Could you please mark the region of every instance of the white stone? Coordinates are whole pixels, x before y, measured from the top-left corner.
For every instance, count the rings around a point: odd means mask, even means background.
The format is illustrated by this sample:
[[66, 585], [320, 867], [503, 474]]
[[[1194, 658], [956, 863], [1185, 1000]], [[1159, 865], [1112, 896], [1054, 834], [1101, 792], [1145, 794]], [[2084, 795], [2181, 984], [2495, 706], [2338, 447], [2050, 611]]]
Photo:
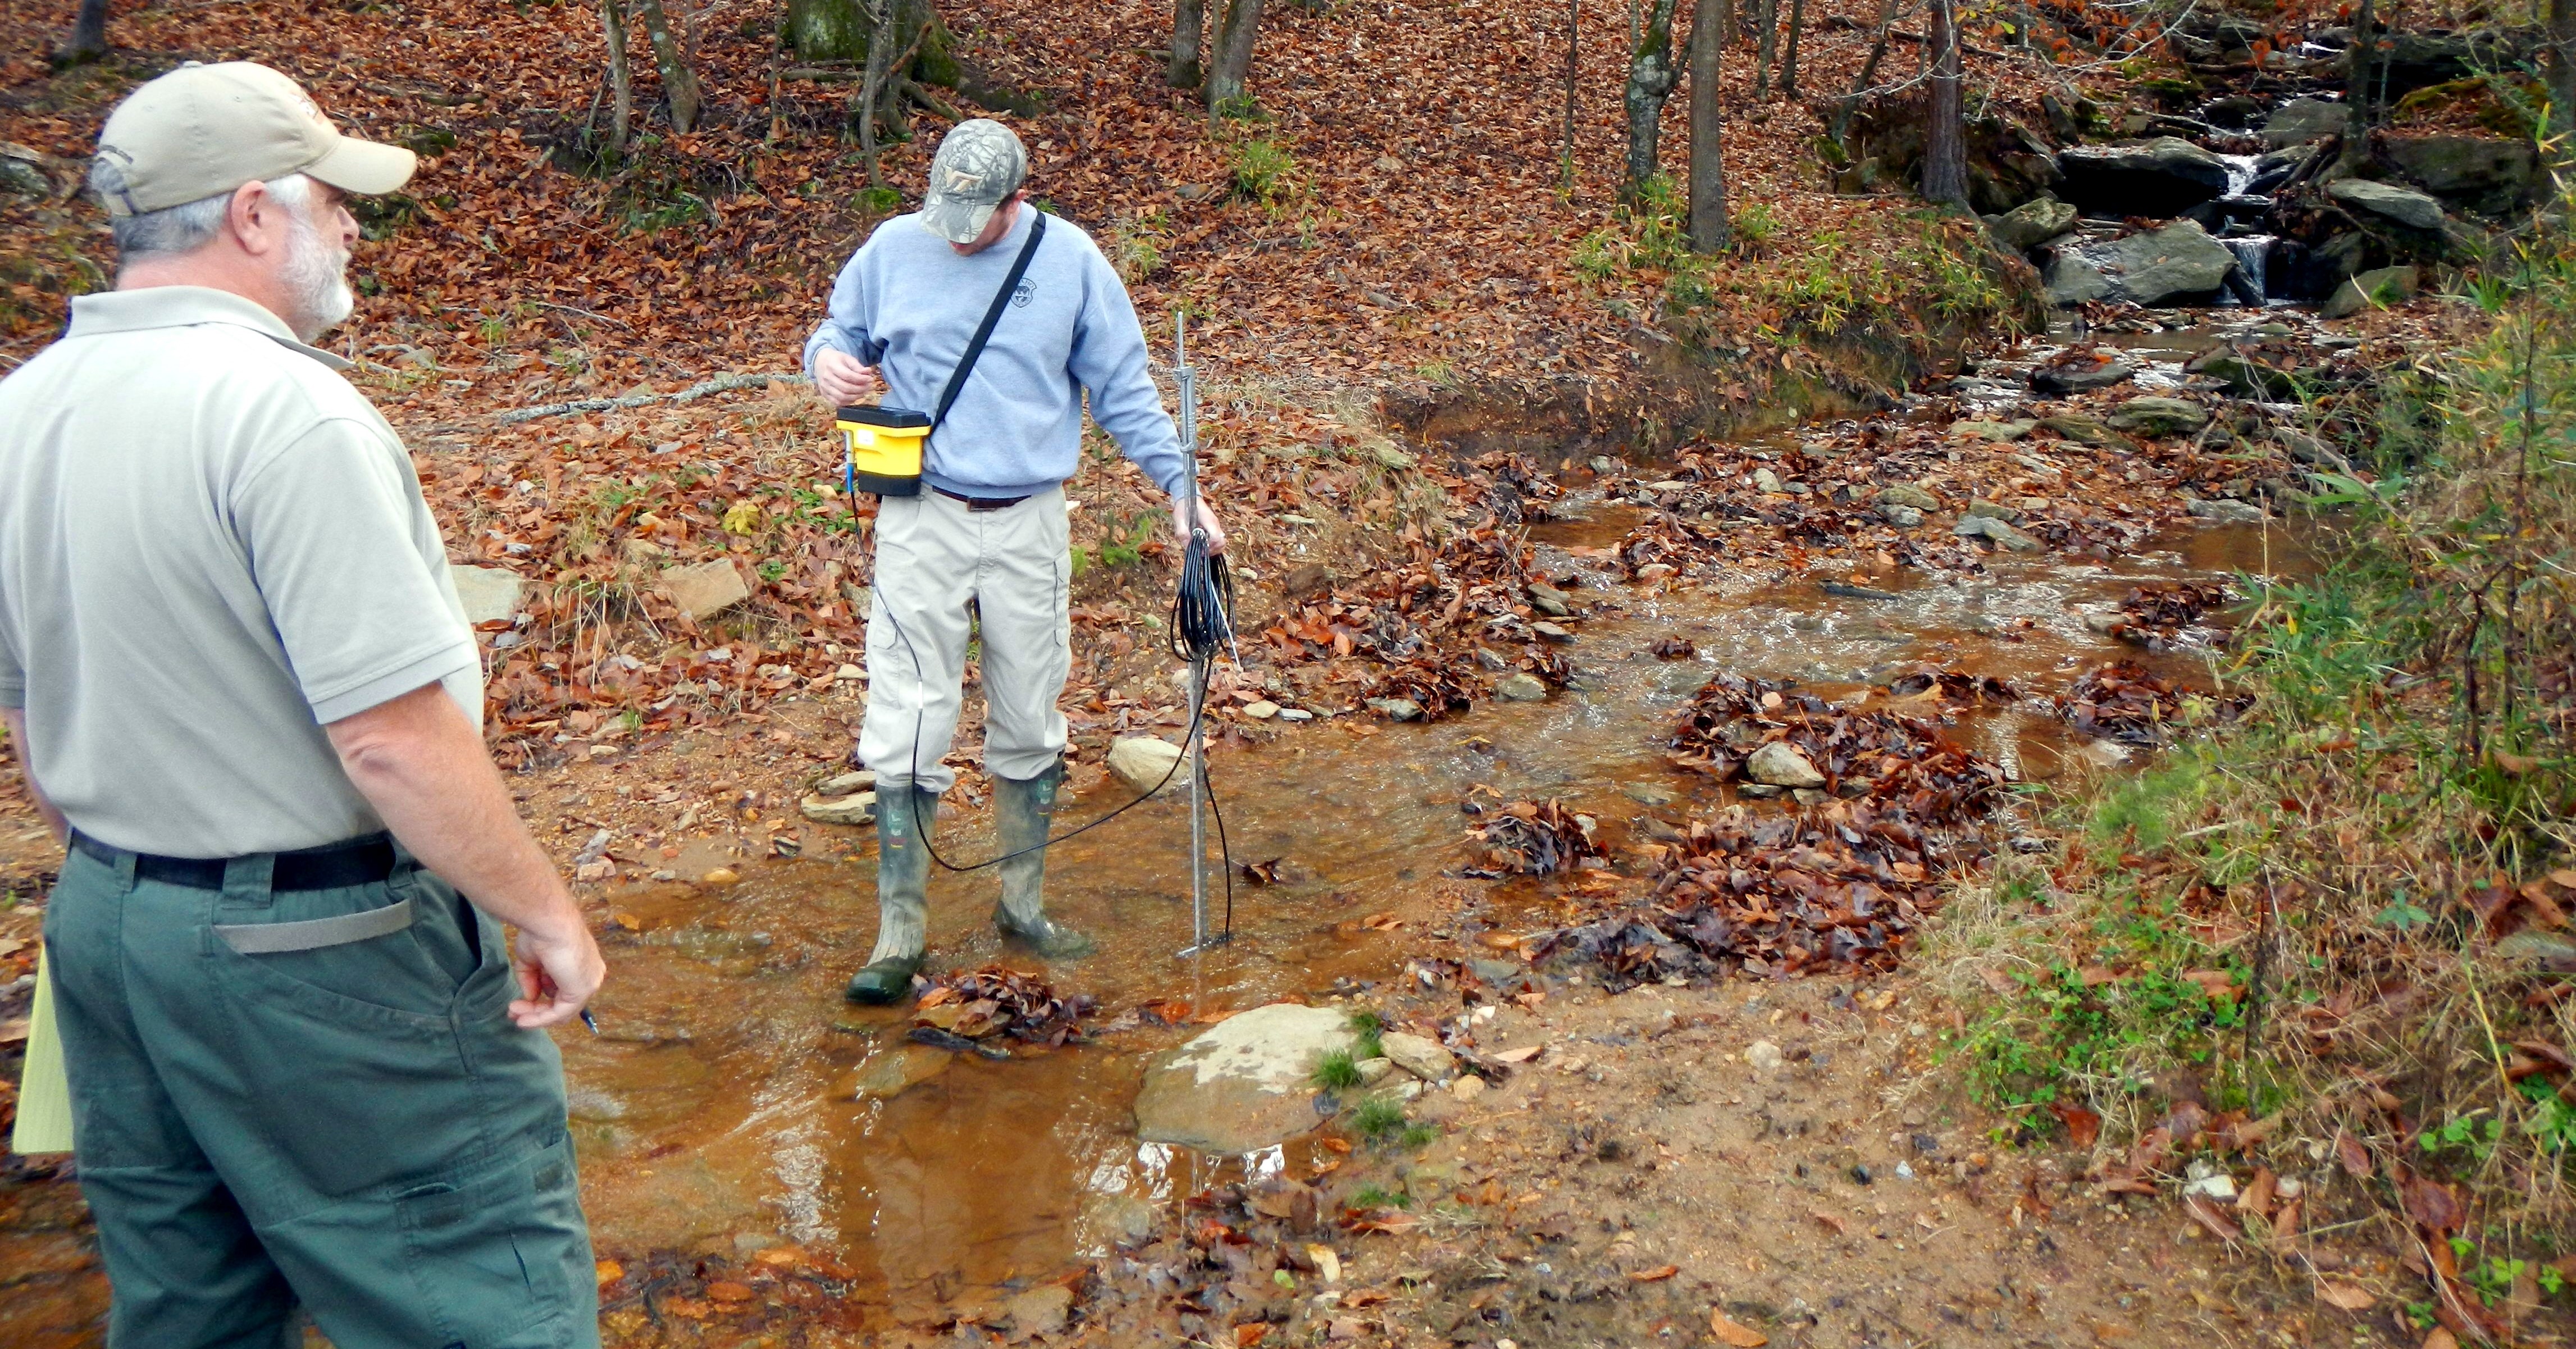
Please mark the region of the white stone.
[[1274, 702], [1264, 699], [1245, 705], [1242, 710], [1245, 716], [1258, 720], [1268, 720], [1278, 715], [1282, 709]]
[[840, 797], [875, 787], [876, 775], [873, 770], [860, 769], [837, 775], [822, 782], [815, 789], [815, 793], [824, 797]]
[[1756, 783], [1793, 788], [1822, 787], [1828, 780], [1801, 752], [1783, 742], [1771, 741], [1756, 749], [1747, 761], [1746, 772]]
[[450, 574], [470, 625], [513, 619], [519, 611], [526, 585], [522, 577], [504, 568], [450, 564]]
[[1185, 788], [1189, 780], [1189, 770], [1180, 747], [1154, 737], [1125, 737], [1114, 742], [1107, 756], [1107, 765], [1111, 773], [1132, 790], [1141, 793], [1150, 793], [1166, 783], [1173, 788]]
[[703, 563], [669, 569], [660, 575], [659, 587], [690, 620], [701, 622], [748, 598], [751, 592], [737, 568], [730, 560], [719, 559]]
[[1450, 1051], [1436, 1041], [1426, 1037], [1403, 1032], [1388, 1031], [1381, 1035], [1381, 1050], [1394, 1065], [1419, 1078], [1431, 1081], [1445, 1080], [1454, 1070], [1454, 1060]]
[[831, 797], [818, 794], [806, 796], [800, 803], [800, 812], [805, 818], [821, 823], [839, 825], [863, 825], [873, 823], [873, 810], [878, 795], [873, 791], [863, 791], [850, 795]]
[[1313, 1073], [1326, 1053], [1351, 1050], [1358, 1040], [1346, 1010], [1279, 1002], [1234, 1015], [1158, 1060], [1146, 1073], [1135, 1107], [1140, 1141], [1189, 1147], [1214, 1153], [1239, 1154], [1265, 1148], [1315, 1128], [1319, 1122], [1311, 1102]]
[[1784, 1061], [1784, 1055], [1776, 1045], [1768, 1041], [1755, 1041], [1746, 1049], [1745, 1056], [1748, 1064], [1758, 1071], [1769, 1072], [1779, 1069]]

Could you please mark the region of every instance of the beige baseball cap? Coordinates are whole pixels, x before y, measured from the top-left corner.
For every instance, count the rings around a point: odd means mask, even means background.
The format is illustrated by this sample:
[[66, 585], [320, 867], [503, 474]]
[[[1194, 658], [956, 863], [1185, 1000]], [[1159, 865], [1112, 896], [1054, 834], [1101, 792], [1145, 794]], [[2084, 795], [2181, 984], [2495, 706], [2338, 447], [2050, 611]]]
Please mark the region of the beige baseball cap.
[[350, 193], [372, 196], [401, 188], [417, 166], [411, 150], [343, 136], [295, 80], [271, 68], [251, 62], [190, 63], [141, 85], [111, 112], [102, 130], [91, 183], [111, 215], [130, 215], [160, 210], [229, 192], [248, 182], [270, 180], [300, 172]]

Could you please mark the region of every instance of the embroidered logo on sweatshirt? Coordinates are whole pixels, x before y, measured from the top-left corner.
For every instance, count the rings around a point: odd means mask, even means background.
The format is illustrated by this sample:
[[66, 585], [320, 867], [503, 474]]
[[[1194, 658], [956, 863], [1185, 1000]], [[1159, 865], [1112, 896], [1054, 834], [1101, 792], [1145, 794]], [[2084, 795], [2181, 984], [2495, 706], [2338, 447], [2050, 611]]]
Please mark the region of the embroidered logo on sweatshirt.
[[1032, 284], [1024, 280], [1015, 289], [1012, 301], [1013, 307], [1025, 307], [1031, 302], [1034, 293]]

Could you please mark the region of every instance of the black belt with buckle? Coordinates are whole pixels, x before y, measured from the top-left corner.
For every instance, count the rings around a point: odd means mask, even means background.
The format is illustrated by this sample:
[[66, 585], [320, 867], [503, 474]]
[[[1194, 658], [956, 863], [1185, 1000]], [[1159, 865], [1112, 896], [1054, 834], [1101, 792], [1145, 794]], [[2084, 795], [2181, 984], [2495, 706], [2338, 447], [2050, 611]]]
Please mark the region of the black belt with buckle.
[[976, 498], [942, 488], [933, 487], [934, 492], [965, 504], [969, 512], [985, 512], [1009, 509], [1030, 499], [1028, 495], [1006, 498]]
[[[285, 892], [349, 888], [388, 880], [396, 863], [395, 849], [387, 835], [377, 834], [319, 848], [274, 854], [269, 890]], [[130, 855], [135, 859], [135, 876], [140, 880], [206, 890], [222, 890], [229, 859], [181, 858], [128, 852], [74, 832], [71, 846], [111, 868]]]

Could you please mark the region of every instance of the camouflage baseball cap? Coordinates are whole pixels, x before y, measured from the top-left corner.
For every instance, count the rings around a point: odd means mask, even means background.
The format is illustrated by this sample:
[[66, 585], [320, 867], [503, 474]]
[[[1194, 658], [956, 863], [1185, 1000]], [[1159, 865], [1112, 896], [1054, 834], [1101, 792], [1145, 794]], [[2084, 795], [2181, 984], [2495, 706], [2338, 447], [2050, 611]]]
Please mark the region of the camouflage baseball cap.
[[1028, 164], [1026, 151], [1016, 134], [998, 121], [978, 118], [960, 122], [944, 137], [934, 157], [920, 219], [925, 229], [955, 244], [967, 244], [979, 237], [1000, 204], [1025, 183]]

